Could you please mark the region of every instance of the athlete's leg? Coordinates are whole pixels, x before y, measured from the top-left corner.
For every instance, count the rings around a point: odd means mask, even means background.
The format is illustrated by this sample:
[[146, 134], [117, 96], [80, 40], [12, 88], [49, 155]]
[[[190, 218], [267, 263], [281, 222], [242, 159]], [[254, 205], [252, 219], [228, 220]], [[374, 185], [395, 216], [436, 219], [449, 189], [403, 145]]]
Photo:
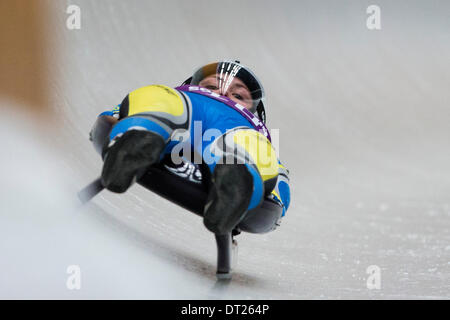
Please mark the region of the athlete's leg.
[[149, 167], [159, 161], [170, 145], [170, 138], [174, 130], [179, 129], [189, 130], [191, 113], [184, 97], [177, 91], [168, 87], [157, 85], [153, 85], [138, 89], [132, 92], [125, 98], [120, 107], [120, 120], [111, 131], [108, 144], [104, 151], [104, 163], [101, 177], [103, 185], [111, 191], [121, 193], [126, 191], [134, 181], [140, 177]]
[[225, 234], [231, 232], [245, 216], [247, 212], [259, 206], [265, 195], [271, 192], [275, 184], [278, 174], [278, 162], [275, 151], [268, 140], [261, 134], [255, 130], [247, 128], [237, 128], [227, 132], [222, 136], [216, 139], [212, 143], [205, 147], [204, 158], [208, 165], [212, 174], [212, 183], [204, 213], [204, 225], [212, 232], [219, 234]]

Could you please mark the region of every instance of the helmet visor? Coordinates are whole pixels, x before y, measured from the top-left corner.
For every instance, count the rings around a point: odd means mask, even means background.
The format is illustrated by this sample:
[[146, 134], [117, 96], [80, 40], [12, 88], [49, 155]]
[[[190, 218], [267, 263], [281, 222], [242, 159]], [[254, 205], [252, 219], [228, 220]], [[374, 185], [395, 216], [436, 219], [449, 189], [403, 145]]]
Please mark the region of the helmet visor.
[[254, 113], [261, 100], [264, 100], [264, 90], [260, 82], [251, 70], [237, 62], [227, 61], [222, 61], [209, 64], [198, 69], [194, 74], [190, 84], [202, 86], [223, 96], [225, 96], [242, 105]]

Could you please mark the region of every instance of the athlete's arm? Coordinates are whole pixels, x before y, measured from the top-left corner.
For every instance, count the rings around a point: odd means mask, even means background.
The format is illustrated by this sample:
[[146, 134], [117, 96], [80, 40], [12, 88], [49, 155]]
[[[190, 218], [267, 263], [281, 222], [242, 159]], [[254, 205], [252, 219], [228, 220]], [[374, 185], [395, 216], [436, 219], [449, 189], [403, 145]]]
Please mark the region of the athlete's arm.
[[90, 141], [92, 141], [97, 152], [102, 155], [103, 149], [105, 144], [108, 140], [108, 135], [112, 128], [118, 121], [119, 117], [120, 105], [115, 107], [110, 111], [106, 111], [101, 113], [97, 118], [89, 134]]

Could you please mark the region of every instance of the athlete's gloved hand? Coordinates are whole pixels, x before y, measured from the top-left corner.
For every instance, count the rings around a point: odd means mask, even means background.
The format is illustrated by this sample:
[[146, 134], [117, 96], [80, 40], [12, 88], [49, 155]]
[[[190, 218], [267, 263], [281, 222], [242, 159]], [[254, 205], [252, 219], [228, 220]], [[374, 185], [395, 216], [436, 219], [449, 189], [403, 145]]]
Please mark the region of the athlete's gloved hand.
[[100, 115], [97, 119], [89, 133], [89, 139], [93, 142], [95, 150], [100, 154], [102, 154], [104, 148], [107, 142], [109, 142], [109, 133], [114, 125], [117, 123], [118, 119], [112, 116], [108, 115]]

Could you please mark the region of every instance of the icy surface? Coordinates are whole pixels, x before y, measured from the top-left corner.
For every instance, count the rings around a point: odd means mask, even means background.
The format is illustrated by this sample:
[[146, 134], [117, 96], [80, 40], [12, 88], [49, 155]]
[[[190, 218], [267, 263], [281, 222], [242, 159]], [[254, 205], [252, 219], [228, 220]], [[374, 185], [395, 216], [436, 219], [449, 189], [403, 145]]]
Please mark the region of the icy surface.
[[[7, 114], [1, 118], [2, 152], [1, 166], [0, 263], [0, 298], [51, 298], [248, 299], [385, 299], [450, 298], [450, 61], [449, 1], [376, 1], [382, 9], [382, 30], [370, 31], [365, 27], [367, 2], [307, 1], [159, 1], [77, 0], [82, 16], [82, 29], [72, 31], [65, 29], [66, 7], [71, 1], [51, 2], [55, 10], [51, 40], [53, 110], [61, 123], [52, 136], [30, 127], [28, 120]], [[77, 207], [75, 193], [99, 174], [102, 162], [88, 140], [88, 134], [97, 114], [118, 104], [129, 91], [147, 84], [179, 85], [198, 66], [220, 58], [236, 58], [253, 68], [266, 86], [269, 127], [280, 129], [279, 155], [291, 172], [292, 204], [280, 228], [266, 235], [239, 235], [239, 259], [233, 281], [225, 286], [215, 283], [216, 250], [213, 235], [207, 232], [200, 219], [138, 186], [133, 186], [125, 196], [104, 192], [83, 208]], [[67, 290], [68, 265], [78, 265], [81, 269], [81, 290]], [[372, 265], [380, 266], [381, 290], [368, 290], [366, 269]], [[2, 107], [11, 108], [10, 102], [2, 102]]]

